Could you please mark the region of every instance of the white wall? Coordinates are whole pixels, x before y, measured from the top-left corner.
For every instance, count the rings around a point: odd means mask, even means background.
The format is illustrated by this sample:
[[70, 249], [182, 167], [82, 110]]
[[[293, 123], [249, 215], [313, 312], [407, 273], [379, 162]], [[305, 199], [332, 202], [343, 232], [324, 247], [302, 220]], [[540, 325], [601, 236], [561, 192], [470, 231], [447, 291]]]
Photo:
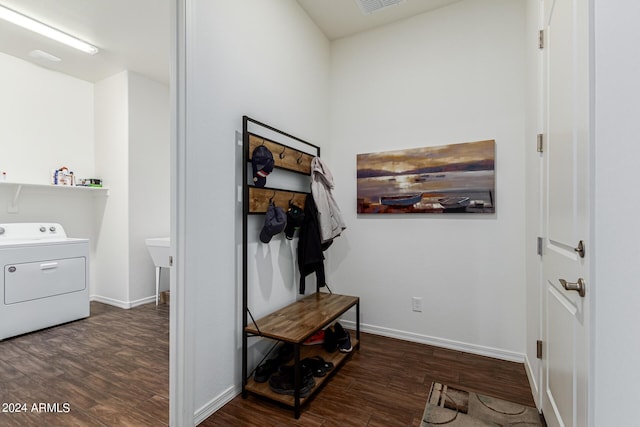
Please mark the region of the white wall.
[[128, 249], [129, 233], [129, 203], [128, 108], [128, 86], [127, 71], [120, 73], [95, 84], [95, 108], [96, 173], [110, 189], [110, 194], [103, 212], [97, 245], [97, 272], [98, 280], [92, 294], [93, 299], [123, 307], [128, 302], [129, 276], [129, 253]]
[[155, 300], [155, 269], [144, 242], [144, 238], [168, 236], [170, 227], [169, 214], [169, 98], [168, 87], [133, 72], [125, 71], [95, 84], [95, 111], [96, 171], [111, 191], [103, 211], [97, 248], [98, 276], [92, 299], [125, 308]]
[[[237, 196], [243, 168], [235, 134], [242, 131], [242, 116], [247, 115], [319, 145], [325, 144], [328, 138], [329, 43], [294, 0], [269, 0], [252, 1], [222, 0], [218, 1], [194, 0], [188, 2], [187, 91], [186, 158], [184, 167], [186, 176], [185, 237], [184, 282], [177, 285], [185, 287], [193, 322], [192, 329], [195, 336], [195, 348], [185, 358], [194, 362], [195, 380], [195, 418], [201, 420], [238, 392], [241, 381], [241, 336], [240, 332], [241, 280], [239, 265], [241, 258], [241, 211]], [[277, 273], [279, 253], [286, 255], [279, 239], [274, 239], [268, 249], [272, 268], [266, 270], [273, 288], [280, 294], [288, 286], [290, 298], [296, 297], [291, 283], [284, 283]]]
[[73, 170], [76, 177], [92, 177], [94, 172], [93, 97], [93, 84], [39, 67], [17, 58], [0, 53], [0, 128], [0, 171], [7, 171], [7, 181], [38, 184], [49, 184], [51, 170], [66, 166]]
[[[336, 180], [335, 195], [345, 215], [348, 229], [328, 251], [329, 279], [334, 291], [361, 296], [363, 330], [521, 361], [524, 357], [525, 305], [525, 202], [524, 193], [525, 57], [524, 53], [525, 3], [508, 0], [469, 0], [381, 28], [332, 43], [331, 93], [331, 146], [324, 152]], [[356, 154], [474, 141], [496, 139], [496, 215], [452, 215], [446, 214], [374, 215], [356, 215]], [[424, 307], [421, 313], [411, 312], [412, 296], [423, 297]]]
[[595, 221], [594, 238], [591, 246], [595, 252], [593, 282], [588, 287], [593, 291], [595, 340], [592, 344], [595, 375], [591, 387], [593, 394], [591, 401], [594, 405], [592, 426], [614, 425], [627, 426], [638, 424], [633, 412], [621, 409], [637, 407], [637, 393], [618, 393], [614, 390], [633, 390], [640, 381], [640, 370], [637, 365], [640, 344], [636, 330], [640, 320], [640, 290], [636, 268], [640, 256], [640, 224], [637, 213], [640, 209], [640, 198], [636, 197], [638, 180], [637, 167], [640, 148], [638, 144], [640, 103], [639, 92], [640, 58], [634, 54], [640, 33], [637, 23], [640, 19], [640, 4], [621, 0], [595, 0], [595, 25], [595, 149], [594, 158], [595, 198], [593, 204]]
[[[128, 86], [129, 112], [129, 214], [130, 232], [129, 236], [130, 282], [128, 301], [138, 301], [155, 294], [155, 269], [144, 240], [150, 237], [167, 237], [170, 232], [170, 175], [169, 168], [170, 162], [169, 137], [170, 133], [169, 100], [169, 88], [165, 84], [159, 83], [133, 72], [129, 72]], [[162, 271], [163, 279], [168, 277], [168, 272]]]
[[0, 184], [0, 222], [56, 222], [61, 224], [69, 237], [90, 238], [90, 287], [92, 292], [96, 281], [96, 257], [97, 233], [101, 210], [106, 200], [104, 193], [71, 188], [49, 187], [51, 170], [66, 166], [75, 173], [76, 177], [95, 177], [94, 158], [94, 108], [93, 84], [36, 66], [20, 59], [0, 53], [0, 149], [0, 170], [7, 171], [7, 183], [17, 183], [38, 184], [43, 186], [23, 186], [16, 204], [17, 212], [9, 212], [8, 206], [15, 196], [17, 187], [9, 184]]

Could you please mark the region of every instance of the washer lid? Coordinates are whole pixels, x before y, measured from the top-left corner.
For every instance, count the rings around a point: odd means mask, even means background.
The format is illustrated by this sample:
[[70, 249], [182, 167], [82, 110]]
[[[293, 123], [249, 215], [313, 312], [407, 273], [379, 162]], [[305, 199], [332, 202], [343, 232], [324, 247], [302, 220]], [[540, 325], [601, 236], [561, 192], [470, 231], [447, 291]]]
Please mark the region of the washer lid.
[[12, 247], [50, 246], [59, 245], [81, 244], [89, 242], [89, 239], [75, 238], [58, 238], [54, 239], [26, 239], [8, 240], [4, 241], [0, 239], [0, 249], [4, 249]]

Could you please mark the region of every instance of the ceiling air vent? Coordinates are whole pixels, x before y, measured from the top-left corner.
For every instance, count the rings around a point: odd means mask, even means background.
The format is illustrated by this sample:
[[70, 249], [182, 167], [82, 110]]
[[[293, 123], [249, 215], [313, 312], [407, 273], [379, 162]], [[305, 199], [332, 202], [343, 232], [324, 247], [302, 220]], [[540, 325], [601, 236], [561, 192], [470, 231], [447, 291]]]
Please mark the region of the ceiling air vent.
[[63, 61], [59, 58], [47, 52], [40, 50], [34, 50], [30, 52], [29, 51], [29, 56], [36, 59], [41, 60], [43, 60], [51, 62], [59, 62]]
[[396, 5], [402, 3], [407, 0], [356, 0], [356, 4], [357, 3], [364, 14], [369, 14], [380, 10], [390, 6]]

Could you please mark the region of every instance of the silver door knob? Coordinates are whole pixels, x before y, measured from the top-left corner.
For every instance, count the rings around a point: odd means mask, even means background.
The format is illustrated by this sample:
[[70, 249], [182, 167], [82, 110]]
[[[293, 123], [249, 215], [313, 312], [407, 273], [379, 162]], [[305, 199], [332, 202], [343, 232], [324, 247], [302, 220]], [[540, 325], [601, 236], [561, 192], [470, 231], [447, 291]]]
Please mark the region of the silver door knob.
[[573, 283], [574, 282], [568, 282], [564, 279], [559, 279], [560, 282], [564, 289], [568, 291], [577, 291], [581, 297], [585, 297], [586, 287], [584, 279], [580, 278], [579, 278], [577, 282]]

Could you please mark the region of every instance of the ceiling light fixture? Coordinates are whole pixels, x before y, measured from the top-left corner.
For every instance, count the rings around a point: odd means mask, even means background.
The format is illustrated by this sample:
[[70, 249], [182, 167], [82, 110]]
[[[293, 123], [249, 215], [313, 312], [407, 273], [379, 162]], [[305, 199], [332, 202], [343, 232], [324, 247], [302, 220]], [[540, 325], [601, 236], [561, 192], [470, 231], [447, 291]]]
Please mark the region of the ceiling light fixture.
[[91, 55], [95, 55], [99, 52], [98, 48], [88, 43], [67, 34], [61, 31], [7, 8], [3, 6], [0, 6], [0, 19], [2, 19], [29, 30], [69, 46], [82, 51]]

